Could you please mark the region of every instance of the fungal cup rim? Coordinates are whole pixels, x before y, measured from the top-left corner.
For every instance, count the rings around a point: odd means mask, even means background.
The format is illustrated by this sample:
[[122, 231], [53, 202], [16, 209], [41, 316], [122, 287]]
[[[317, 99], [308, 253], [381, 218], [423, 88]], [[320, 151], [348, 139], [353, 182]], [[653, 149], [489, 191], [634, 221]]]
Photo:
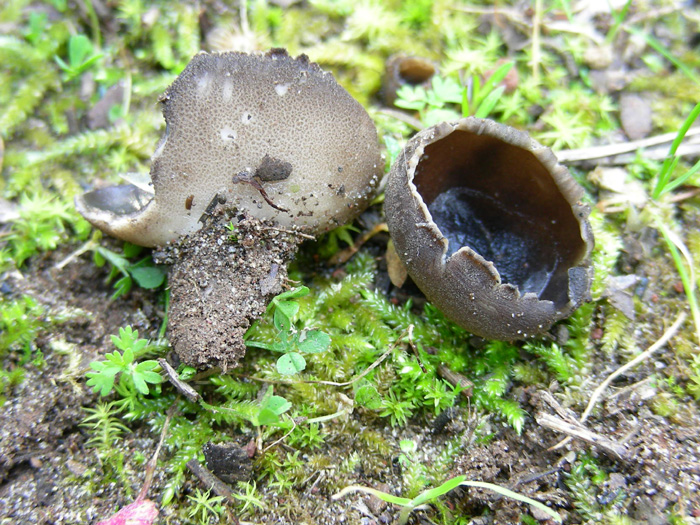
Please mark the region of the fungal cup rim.
[[[416, 283], [433, 303], [460, 324], [477, 335], [498, 339], [513, 340], [539, 333], [567, 315], [590, 298], [591, 279], [593, 272], [590, 256], [593, 246], [592, 231], [587, 219], [591, 209], [580, 200], [584, 190], [558, 161], [553, 151], [533, 139], [525, 132], [489, 120], [470, 117], [449, 122], [443, 122], [420, 132], [410, 139], [397, 159], [400, 163], [392, 168], [387, 186], [386, 213], [396, 250]], [[450, 239], [435, 220], [416, 181], [418, 166], [426, 157], [427, 147], [444, 139], [456, 131], [490, 137], [503, 145], [522, 150], [532, 155], [533, 164], [539, 164], [550, 185], [550, 194], [560, 199], [554, 220], [565, 220], [558, 238], [565, 250], [553, 252], [560, 257], [547, 281], [556, 275], [558, 280], [537, 289], [522, 290], [523, 282], [504, 282], [496, 260], [490, 260], [473, 246], [465, 243], [450, 253]], [[432, 154], [447, 155], [450, 149], [438, 149]], [[458, 187], [445, 178], [443, 191], [449, 187]], [[438, 162], [430, 169], [450, 169]], [[443, 280], [452, 278], [467, 279], [464, 283]], [[436, 197], [429, 189], [430, 199]], [[473, 311], [475, 305], [481, 312]], [[424, 232], [419, 236], [417, 228]], [[544, 292], [547, 298], [539, 298]]]

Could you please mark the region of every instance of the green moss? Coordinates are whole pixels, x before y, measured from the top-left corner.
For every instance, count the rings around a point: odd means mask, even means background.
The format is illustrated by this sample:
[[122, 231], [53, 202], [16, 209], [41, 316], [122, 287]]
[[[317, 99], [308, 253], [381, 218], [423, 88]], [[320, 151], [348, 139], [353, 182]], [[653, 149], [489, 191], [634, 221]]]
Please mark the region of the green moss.
[[[2, 164], [2, 195], [18, 204], [19, 218], [5, 225], [0, 240], [0, 270], [29, 271], [46, 252], [87, 239], [89, 227], [73, 210], [71, 198], [96, 178], [118, 181], [119, 173], [145, 170], [164, 123], [154, 101], [204, 43], [204, 20], [261, 50], [272, 45], [287, 47], [292, 54], [306, 53], [334, 75], [371, 113], [390, 162], [414, 129], [381, 109], [378, 97], [387, 57], [397, 52], [428, 57], [439, 65], [441, 86], [451, 83], [474, 104], [474, 91], [503, 60], [513, 61], [518, 77], [514, 92], [500, 92], [489, 115], [527, 131], [550, 146], [566, 148], [608, 142], [619, 127], [615, 98], [595, 92], [583, 58], [590, 41], [579, 34], [559, 30], [552, 20], [564, 15], [569, 3], [547, 8], [539, 57], [533, 56], [529, 28], [521, 28], [520, 14], [507, 7], [494, 25], [492, 16], [447, 0], [334, 1], [315, 0], [281, 8], [263, 0], [246, 1], [247, 27], [238, 8], [219, 13], [217, 7], [123, 0], [109, 5], [110, 14], [97, 20], [71, 12], [65, 2], [6, 1], [0, 8], [0, 22], [12, 32], [0, 39], [0, 130], [5, 148]], [[665, 245], [653, 245], [647, 260], [634, 263], [649, 274], [658, 303], [636, 299], [637, 320], [631, 321], [602, 298], [610, 277], [631, 271], [622, 238], [639, 236], [639, 227], [652, 224], [647, 211], [607, 215], [594, 208], [591, 219], [595, 235], [593, 301], [565, 321], [569, 340], [561, 344], [545, 337], [524, 343], [478, 342], [430, 305], [395, 304], [375, 284], [379, 251], [375, 242], [334, 275], [316, 263], [355, 241], [356, 225], [337, 230], [301, 254], [314, 264], [299, 263], [292, 275], [312, 289], [293, 321], [297, 330], [321, 329], [331, 336], [330, 350], [308, 356], [307, 369], [291, 378], [280, 376], [275, 353], [251, 348], [236, 376], [214, 375], [196, 380], [206, 405], [182, 400], [168, 383], [147, 395], [121, 390], [91, 411], [84, 431], [105, 467], [79, 480], [96, 488], [98, 475], [128, 487], [145, 459], [118, 453], [127, 428], [150, 427], [154, 435], [161, 431], [168, 408], [177, 407], [161, 460], [164, 473], [162, 501], [176, 519], [215, 518], [201, 509], [218, 504], [208, 494], [183, 490], [189, 478], [186, 462], [199, 454], [207, 440], [225, 441], [240, 433], [267, 444], [291, 434], [255, 460], [258, 484], [240, 487], [240, 510], [254, 520], [265, 491], [285, 493], [277, 513], [293, 522], [314, 521], [301, 494], [310, 487], [329, 494], [357, 480], [358, 474], [405, 484], [410, 494], [440, 482], [462, 445], [458, 438], [447, 442], [431, 463], [400, 449], [394, 436], [426, 425], [447, 408], [467, 401], [436, 372], [441, 363], [475, 383], [470, 403], [474, 421], [492, 419], [521, 431], [527, 417], [514, 394], [523, 384], [539, 390], [558, 380], [565, 404], [583, 407], [602, 359], [623, 361], [650, 342], [669, 313], [686, 307], [686, 299], [672, 288], [677, 280]], [[57, 319], [29, 296], [5, 300], [0, 306], [0, 351], [6, 368], [0, 373], [0, 395], [10, 396], [30, 364], [43, 365], [34, 341]], [[674, 131], [700, 97], [699, 87], [650, 47], [642, 58], [650, 70], [635, 76], [629, 89], [651, 99], [656, 132]], [[669, 364], [651, 408], [674, 424], [700, 403], [700, 362], [690, 326], [684, 327], [658, 358]], [[574, 465], [566, 487], [575, 504], [574, 518], [623, 523], [624, 501], [600, 502], [603, 466], [584, 455]], [[665, 223], [678, 226], [700, 273], [700, 234], [696, 231], [698, 198], [681, 203], [661, 200], [656, 211]], [[687, 46], [689, 25], [682, 15], [664, 15], [664, 44], [691, 74], [700, 62]], [[109, 128], [92, 131], [85, 126], [87, 113], [116, 82], [124, 82], [130, 97], [112, 110]], [[70, 61], [70, 40], [88, 41], [102, 57], [84, 71], [60, 69], [53, 56]], [[269, 388], [292, 405], [290, 411], [268, 424], [260, 424], [260, 397]], [[461, 98], [436, 98], [433, 88], [431, 102], [414, 115], [427, 123], [436, 115], [461, 114]], [[662, 164], [639, 155], [626, 169], [650, 189]], [[278, 335], [270, 314], [249, 330], [250, 339], [272, 344]], [[427, 518], [442, 523], [466, 522], [444, 501]], [[313, 381], [345, 382], [356, 378], [390, 348], [388, 358], [353, 386], [335, 387]], [[495, 425], [478, 428], [470, 439], [485, 443], [496, 436]], [[597, 188], [581, 168], [577, 176], [589, 192], [588, 200], [594, 205]], [[623, 19], [609, 34], [617, 49], [626, 37]], [[402, 478], [390, 470], [399, 453], [409, 460]], [[504, 27], [529, 40], [524, 47], [503, 32]], [[533, 58], [539, 60], [540, 78], [532, 76]], [[688, 166], [681, 161], [673, 174], [680, 175]], [[686, 182], [697, 186], [697, 175]], [[645, 6], [634, 6], [643, 15]]]

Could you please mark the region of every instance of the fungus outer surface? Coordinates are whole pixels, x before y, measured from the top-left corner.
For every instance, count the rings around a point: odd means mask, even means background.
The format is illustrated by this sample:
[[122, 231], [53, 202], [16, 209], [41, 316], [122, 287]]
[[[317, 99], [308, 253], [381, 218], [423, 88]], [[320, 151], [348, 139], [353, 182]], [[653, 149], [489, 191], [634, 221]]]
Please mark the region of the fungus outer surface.
[[302, 55], [293, 60], [284, 50], [274, 49], [262, 56], [239, 53], [197, 54], [161, 98], [167, 127], [152, 157], [151, 174], [152, 193], [132, 184], [96, 190], [76, 199], [76, 207], [92, 224], [112, 235], [132, 243], [161, 249], [153, 253], [155, 262], [171, 265], [168, 337], [182, 362], [200, 369], [218, 365], [224, 370], [236, 366], [245, 353], [244, 335], [250, 324], [264, 312], [270, 299], [286, 286], [287, 264], [303, 239], [346, 223], [363, 211], [376, 190], [383, 167], [375, 127], [366, 112], [334, 79]]
[[[114, 191], [101, 197], [98, 190], [75, 200], [78, 210], [97, 227], [116, 237], [144, 246], [159, 246], [200, 229], [199, 219], [207, 206], [218, 193], [226, 196], [228, 207], [245, 211], [253, 217], [273, 220], [283, 227], [300, 227], [313, 234], [329, 230], [352, 219], [364, 209], [376, 190], [382, 168], [376, 131], [366, 111], [327, 73], [303, 55], [292, 59], [284, 50], [274, 49], [264, 55], [250, 55], [242, 53], [197, 54], [161, 98], [167, 128], [152, 157], [151, 176], [154, 193], [152, 201], [136, 209], [119, 201], [128, 191]], [[235, 184], [232, 177], [242, 172], [254, 174], [270, 200], [264, 198], [254, 184]]]
[[543, 147], [522, 132], [487, 120], [468, 118], [452, 123], [443, 123], [422, 132], [411, 139], [393, 167], [387, 184], [385, 210], [390, 231], [397, 251], [412, 278], [430, 300], [450, 318], [473, 333], [489, 338], [511, 340], [546, 331], [553, 322], [566, 316], [589, 297], [591, 270], [589, 258], [593, 240], [587, 220], [588, 210], [579, 200], [582, 190], [548, 148]]

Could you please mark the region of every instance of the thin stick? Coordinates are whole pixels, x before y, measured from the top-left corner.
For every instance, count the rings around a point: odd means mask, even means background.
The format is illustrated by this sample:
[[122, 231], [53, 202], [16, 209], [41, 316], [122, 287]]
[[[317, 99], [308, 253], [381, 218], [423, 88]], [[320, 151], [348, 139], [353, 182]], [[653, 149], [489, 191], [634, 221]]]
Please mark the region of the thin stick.
[[163, 358], [159, 358], [158, 363], [166, 374], [170, 382], [175, 388], [192, 402], [197, 403], [201, 398], [200, 394], [192, 387], [180, 379], [177, 373], [167, 361]]
[[686, 312], [681, 312], [674, 323], [671, 326], [662, 336], [662, 337], [646, 350], [608, 376], [598, 387], [594, 392], [589, 402], [580, 419], [581, 423], [585, 422], [587, 418], [597, 403], [601, 395], [613, 380], [638, 364], [646, 360], [655, 352], [667, 343], [676, 333], [685, 320], [687, 316]]
[[[608, 376], [596, 389], [592, 395], [587, 406], [579, 420], [580, 423], [584, 423], [597, 403], [602, 394], [614, 379], [648, 358], [655, 352], [668, 342], [676, 333], [688, 315], [684, 312], [680, 312], [676, 320], [657, 341], [646, 350]], [[551, 451], [558, 449], [565, 445], [572, 440], [570, 436], [555, 445], [547, 449]]]
[[293, 235], [301, 237], [307, 239], [314, 240], [317, 238], [312, 235], [307, 234], [297, 231], [289, 230], [280, 228], [272, 227], [264, 227], [261, 229], [276, 231]]
[[408, 342], [423, 373], [427, 373], [426, 367], [421, 358], [417, 348], [413, 341], [413, 333], [414, 325], [410, 324], [408, 328]]
[[386, 115], [392, 117], [405, 123], [411, 127], [418, 131], [422, 130], [425, 126], [417, 119], [401, 111], [388, 108], [383, 108], [379, 110], [378, 109], [378, 113]]
[[233, 492], [226, 484], [200, 463], [196, 457], [186, 463], [186, 465], [191, 472], [210, 490], [212, 490], [215, 494], [224, 498], [233, 504], [237, 504], [237, 500], [233, 496]]
[[266, 447], [262, 451], [263, 454], [268, 451], [268, 450], [281, 442], [285, 439], [293, 432], [297, 425], [294, 419], [295, 418], [289, 418], [291, 421], [293, 425], [291, 429], [285, 434], [280, 438], [271, 444]]
[[542, 0], [535, 0], [535, 11], [532, 23], [533, 23], [532, 46], [532, 63], [531, 61], [533, 80], [535, 85], [539, 85], [539, 79], [540, 75], [539, 71], [540, 65], [541, 46], [540, 41], [540, 35], [543, 9]]
[[610, 454], [619, 459], [627, 459], [628, 455], [628, 451], [625, 446], [598, 433], [589, 430], [579, 423], [571, 423], [560, 418], [546, 413], [538, 413], [535, 418], [537, 423], [541, 426], [559, 432], [564, 433], [574, 438], [581, 439], [599, 447]]
[[459, 385], [461, 388], [461, 394], [468, 399], [472, 396], [474, 383], [461, 374], [455, 372], [445, 365], [443, 364], [439, 364], [436, 369], [439, 375], [453, 386]]
[[157, 460], [169, 427], [169, 425], [175, 411], [176, 405], [174, 404], [168, 409], [167, 416], [161, 431], [159, 442], [153, 456], [146, 465], [146, 476], [142, 487], [135, 501], [142, 501], [146, 499], [147, 494], [152, 482], [157, 464]]
[[97, 244], [94, 240], [90, 240], [85, 243], [79, 248], [67, 256], [66, 258], [54, 265], [54, 269], [59, 270], [67, 265], [84, 253], [93, 249]]
[[[558, 151], [556, 155], [559, 161], [569, 163], [614, 156], [635, 151], [644, 148], [661, 145], [672, 142], [677, 137], [677, 131], [629, 142], [584, 148]], [[685, 136], [686, 139], [700, 134], [700, 126], [689, 129]]]

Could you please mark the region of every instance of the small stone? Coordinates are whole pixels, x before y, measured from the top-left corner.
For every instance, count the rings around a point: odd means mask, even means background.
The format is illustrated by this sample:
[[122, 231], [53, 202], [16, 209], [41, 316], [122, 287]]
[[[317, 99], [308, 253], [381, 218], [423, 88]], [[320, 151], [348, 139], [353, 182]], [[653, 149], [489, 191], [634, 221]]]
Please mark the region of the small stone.
[[[375, 516], [379, 516], [386, 508], [388, 504], [384, 501], [377, 497], [372, 494], [366, 502], [368, 508]], [[391, 488], [387, 484], [381, 483], [376, 486], [375, 488], [380, 491], [387, 493], [392, 493]]]
[[612, 63], [614, 56], [612, 46], [608, 45], [592, 45], [585, 50], [583, 58], [586, 65], [596, 70], [602, 70], [608, 68]]
[[620, 116], [622, 127], [625, 133], [630, 140], [637, 140], [645, 137], [652, 131], [652, 112], [650, 104], [642, 97], [636, 94], [628, 93], [623, 93], [620, 98]]

